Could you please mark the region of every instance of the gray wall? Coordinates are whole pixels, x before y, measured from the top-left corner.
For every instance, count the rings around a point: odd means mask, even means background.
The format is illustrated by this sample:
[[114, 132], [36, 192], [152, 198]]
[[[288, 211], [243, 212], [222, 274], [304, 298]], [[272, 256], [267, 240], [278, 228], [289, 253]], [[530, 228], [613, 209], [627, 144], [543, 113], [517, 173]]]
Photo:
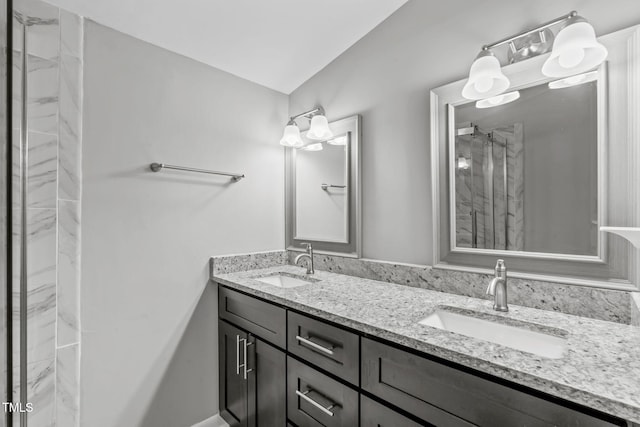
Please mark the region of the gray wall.
[[[279, 249], [284, 248], [283, 199], [284, 177], [284, 150], [277, 144], [288, 112], [286, 96], [88, 21], [86, 27], [84, 145], [83, 159], [82, 310], [81, 424], [94, 427], [131, 426], [186, 427], [217, 413], [217, 317], [215, 289], [206, 286], [208, 260], [211, 255]], [[245, 173], [246, 179], [230, 185], [225, 178], [168, 171], [152, 174], [147, 165], [153, 161]]]
[[599, 35], [639, 23], [640, 3], [636, 0], [573, 0], [522, 2], [495, 0], [476, 2], [457, 0], [442, 2], [412, 0], [334, 61], [292, 93], [289, 102], [291, 113], [304, 111], [319, 102], [324, 106], [331, 121], [358, 113], [363, 115], [362, 171], [363, 181], [363, 256], [367, 258], [423, 264], [432, 264], [429, 130], [429, 90], [449, 82], [465, 78], [471, 63], [483, 44], [492, 42], [561, 15], [574, 9], [591, 21]]

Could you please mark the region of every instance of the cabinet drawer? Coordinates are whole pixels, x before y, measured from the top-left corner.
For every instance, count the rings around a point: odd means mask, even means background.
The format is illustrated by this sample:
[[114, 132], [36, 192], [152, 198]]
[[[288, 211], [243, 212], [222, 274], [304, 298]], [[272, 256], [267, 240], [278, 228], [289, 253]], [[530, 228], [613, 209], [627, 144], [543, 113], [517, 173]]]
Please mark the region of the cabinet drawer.
[[422, 427], [424, 424], [419, 424], [399, 413], [383, 405], [378, 403], [363, 395], [361, 395], [360, 420], [360, 427]]
[[492, 381], [474, 375], [369, 339], [362, 338], [362, 388], [418, 417], [438, 426], [470, 425], [450, 415], [452, 414], [479, 426], [556, 426], [605, 427], [626, 425], [622, 421], [605, 415], [594, 416]]
[[287, 388], [288, 418], [299, 427], [315, 427], [319, 426], [334, 427], [352, 427], [358, 425], [358, 393], [349, 387], [332, 379], [316, 370], [287, 356]]
[[288, 329], [287, 333], [288, 347], [290, 352], [319, 367], [357, 386], [359, 382], [359, 339], [358, 335], [320, 321], [289, 311], [288, 316]]
[[286, 348], [286, 310], [277, 306], [223, 287], [219, 285], [219, 316], [261, 338], [282, 348]]

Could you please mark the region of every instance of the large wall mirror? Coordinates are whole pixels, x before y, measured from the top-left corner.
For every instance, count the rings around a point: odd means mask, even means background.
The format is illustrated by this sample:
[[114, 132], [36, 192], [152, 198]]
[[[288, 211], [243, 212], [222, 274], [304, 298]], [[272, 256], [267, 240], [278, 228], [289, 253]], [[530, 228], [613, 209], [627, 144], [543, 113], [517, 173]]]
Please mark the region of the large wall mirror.
[[449, 137], [449, 157], [454, 164], [448, 166], [454, 175], [450, 182], [452, 225], [452, 249], [468, 248], [501, 251], [512, 251], [556, 257], [575, 256], [603, 260], [605, 249], [601, 242], [598, 226], [606, 223], [603, 198], [599, 193], [598, 178], [605, 178], [604, 162], [598, 162], [598, 152], [604, 153], [606, 136], [606, 66], [584, 76], [586, 82], [575, 86], [552, 89], [547, 82], [519, 89], [520, 98], [515, 102], [490, 108], [477, 108], [473, 102], [450, 107], [448, 120], [455, 130]]
[[640, 156], [638, 128], [640, 93], [640, 67], [640, 27], [634, 27], [599, 38], [609, 51], [608, 60], [598, 68], [580, 77], [580, 84], [566, 85], [543, 76], [540, 71], [546, 55], [503, 67], [512, 84], [510, 90], [518, 90], [520, 97], [512, 102], [496, 106], [476, 104], [461, 97], [464, 79], [431, 91], [434, 226], [434, 263], [436, 267], [489, 273], [497, 258], [505, 258], [511, 274], [521, 277], [623, 289], [637, 289], [640, 260], [638, 253], [626, 240], [600, 231], [600, 225], [640, 226]]
[[360, 135], [360, 116], [355, 116], [329, 123], [334, 135], [330, 140], [320, 142], [307, 140], [305, 131], [301, 135], [306, 147], [298, 149], [286, 149], [286, 237], [288, 249], [299, 250], [302, 242], [311, 242], [317, 251], [359, 257], [360, 253], [360, 186], [359, 171]]

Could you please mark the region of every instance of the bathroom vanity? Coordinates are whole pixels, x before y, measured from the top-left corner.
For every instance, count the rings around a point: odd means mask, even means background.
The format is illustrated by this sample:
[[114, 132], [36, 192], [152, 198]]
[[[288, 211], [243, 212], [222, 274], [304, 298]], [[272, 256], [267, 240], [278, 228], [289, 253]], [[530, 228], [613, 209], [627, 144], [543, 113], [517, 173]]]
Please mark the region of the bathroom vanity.
[[[508, 313], [496, 313], [491, 310], [492, 302], [320, 271], [310, 279], [301, 267], [279, 266], [264, 269], [217, 275], [213, 277], [219, 292], [220, 412], [232, 426], [449, 426], [627, 426], [627, 420], [640, 421], [640, 397], [637, 392], [640, 375], [640, 357], [628, 351], [640, 342], [640, 330], [634, 327], [516, 306]], [[429, 326], [420, 321], [441, 310], [471, 313], [481, 319], [533, 328], [562, 336], [565, 344], [560, 355], [542, 356]], [[290, 277], [274, 285], [274, 277]]]

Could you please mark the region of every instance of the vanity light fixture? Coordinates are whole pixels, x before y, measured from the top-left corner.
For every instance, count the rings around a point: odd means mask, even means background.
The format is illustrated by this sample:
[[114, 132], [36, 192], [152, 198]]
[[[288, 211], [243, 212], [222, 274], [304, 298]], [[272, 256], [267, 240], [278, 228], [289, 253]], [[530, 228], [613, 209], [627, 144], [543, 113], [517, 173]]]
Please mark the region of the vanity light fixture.
[[606, 48], [596, 40], [595, 32], [592, 26], [583, 18], [577, 15], [577, 12], [573, 11], [565, 21], [563, 27], [557, 35], [553, 45], [553, 49], [551, 54], [542, 67], [542, 73], [547, 76], [552, 77], [565, 77], [585, 72], [601, 64], [606, 58], [608, 53]]
[[308, 139], [322, 141], [333, 137], [333, 134], [328, 125], [324, 110], [322, 106], [318, 107], [300, 114], [290, 117], [289, 121], [286, 126], [280, 144], [287, 147], [299, 148], [305, 145], [300, 135], [300, 131], [296, 123], [297, 119], [304, 117], [310, 120], [310, 128], [306, 136]]
[[312, 143], [305, 146], [301, 148], [302, 150], [309, 151], [319, 151], [323, 150], [323, 146], [321, 142], [316, 142], [318, 143]]
[[330, 139], [326, 141], [327, 143], [331, 145], [335, 145], [346, 146], [348, 142], [348, 134], [344, 134]]
[[508, 89], [510, 84], [508, 79], [502, 72], [500, 64], [492, 50], [503, 45], [509, 45], [509, 58], [511, 63], [516, 62], [546, 53], [554, 36], [549, 28], [562, 23], [562, 27], [555, 37], [551, 54], [542, 67], [542, 73], [549, 77], [566, 77], [586, 72], [598, 66], [606, 59], [607, 51], [605, 47], [596, 40], [594, 29], [585, 19], [577, 15], [577, 11], [573, 11], [568, 14], [547, 22], [537, 27], [484, 46], [472, 65], [470, 70], [469, 77], [462, 91], [462, 97], [473, 100], [482, 100], [500, 95]]
[[581, 74], [580, 74], [562, 79], [549, 82], [548, 87], [551, 89], [558, 89], [570, 87], [590, 82], [597, 80], [598, 72], [596, 71], [593, 71]]
[[478, 100], [475, 107], [481, 109], [494, 107], [512, 102], [520, 98], [520, 91], [513, 91], [506, 93], [502, 94], [489, 98]]
[[462, 94], [465, 98], [475, 100], [491, 97], [499, 94], [508, 89], [510, 82], [506, 76], [502, 73], [500, 63], [493, 53], [488, 48], [484, 47], [472, 64], [469, 74], [469, 78], [463, 89]]
[[295, 148], [302, 147], [304, 143], [301, 138], [300, 131], [298, 127], [292, 119], [287, 125], [284, 130], [283, 136], [280, 141], [280, 144], [287, 147], [293, 147]]

